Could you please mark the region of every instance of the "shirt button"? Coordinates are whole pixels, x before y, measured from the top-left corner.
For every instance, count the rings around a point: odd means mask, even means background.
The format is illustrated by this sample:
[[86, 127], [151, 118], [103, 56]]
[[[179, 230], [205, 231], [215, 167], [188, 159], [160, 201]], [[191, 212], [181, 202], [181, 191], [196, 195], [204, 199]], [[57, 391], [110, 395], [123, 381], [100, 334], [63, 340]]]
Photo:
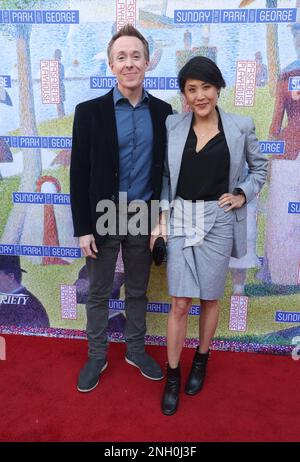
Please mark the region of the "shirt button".
[[115, 195], [112, 195], [111, 197], [111, 201], [112, 199], [114, 202], [115, 198]]

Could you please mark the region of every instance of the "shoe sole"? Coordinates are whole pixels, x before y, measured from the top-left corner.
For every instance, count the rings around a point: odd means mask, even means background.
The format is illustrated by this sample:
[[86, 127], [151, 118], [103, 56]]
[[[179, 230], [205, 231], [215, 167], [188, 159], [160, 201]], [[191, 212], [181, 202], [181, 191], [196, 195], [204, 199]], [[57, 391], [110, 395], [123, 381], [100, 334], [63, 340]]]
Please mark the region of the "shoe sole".
[[[82, 393], [87, 393], [93, 390], [98, 386], [99, 382], [99, 379], [97, 382], [92, 388], [88, 389], [80, 389], [77, 385], [77, 390]], [[108, 362], [106, 362], [101, 370], [99, 375], [107, 368], [108, 364]]]
[[139, 366], [130, 360], [126, 357], [125, 356], [125, 361], [129, 364], [139, 369], [141, 373], [144, 377], [149, 379], [151, 380], [158, 381], [163, 379], [165, 377], [163, 376], [162, 376], [158, 378], [154, 378], [147, 375], [143, 372]]
[[197, 390], [194, 392], [189, 392], [188, 390], [184, 389], [184, 393], [189, 396], [193, 396], [196, 395], [202, 391], [204, 383], [202, 383], [201, 387]]
[[192, 392], [192, 393], [190, 392], [186, 392], [188, 391], [184, 390], [185, 394], [189, 396], [194, 396], [201, 392], [202, 388], [201, 389], [196, 391], [197, 392]]
[[177, 406], [175, 410], [168, 413], [163, 411], [162, 409], [162, 412], [163, 414], [167, 416], [171, 416], [175, 414], [177, 410]]

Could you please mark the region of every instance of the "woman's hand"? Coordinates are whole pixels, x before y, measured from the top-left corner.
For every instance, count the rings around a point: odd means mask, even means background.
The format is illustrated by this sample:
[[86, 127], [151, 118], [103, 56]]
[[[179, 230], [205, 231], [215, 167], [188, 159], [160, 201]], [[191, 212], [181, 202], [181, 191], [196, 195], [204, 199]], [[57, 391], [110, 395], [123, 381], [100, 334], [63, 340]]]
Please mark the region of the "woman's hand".
[[241, 208], [246, 202], [246, 198], [244, 194], [239, 194], [235, 195], [228, 193], [224, 193], [219, 199], [218, 204], [221, 208], [222, 207], [228, 206], [226, 207], [225, 212], [229, 211], [236, 208]]

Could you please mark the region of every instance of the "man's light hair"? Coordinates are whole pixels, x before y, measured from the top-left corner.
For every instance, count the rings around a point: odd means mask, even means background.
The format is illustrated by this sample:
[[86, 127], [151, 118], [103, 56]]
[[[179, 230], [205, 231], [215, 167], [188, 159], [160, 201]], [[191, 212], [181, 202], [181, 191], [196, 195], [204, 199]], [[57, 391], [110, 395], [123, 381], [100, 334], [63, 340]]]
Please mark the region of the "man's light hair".
[[148, 42], [145, 38], [134, 26], [130, 24], [126, 24], [115, 34], [113, 36], [110, 41], [108, 45], [107, 52], [109, 62], [113, 61], [112, 60], [112, 48], [116, 40], [121, 37], [126, 36], [135, 37], [139, 39], [142, 43], [144, 48], [144, 56], [146, 61], [149, 62], [150, 57], [149, 46]]

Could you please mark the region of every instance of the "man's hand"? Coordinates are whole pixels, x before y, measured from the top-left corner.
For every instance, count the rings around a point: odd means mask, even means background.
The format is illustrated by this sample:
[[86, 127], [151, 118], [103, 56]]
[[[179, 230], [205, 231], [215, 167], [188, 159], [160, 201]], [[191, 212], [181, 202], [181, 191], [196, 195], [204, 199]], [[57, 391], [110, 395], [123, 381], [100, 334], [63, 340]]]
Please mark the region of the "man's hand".
[[85, 257], [90, 257], [96, 259], [97, 257], [98, 249], [97, 249], [94, 236], [91, 234], [87, 235], [81, 236], [79, 238], [79, 243], [80, 247], [82, 250]]

